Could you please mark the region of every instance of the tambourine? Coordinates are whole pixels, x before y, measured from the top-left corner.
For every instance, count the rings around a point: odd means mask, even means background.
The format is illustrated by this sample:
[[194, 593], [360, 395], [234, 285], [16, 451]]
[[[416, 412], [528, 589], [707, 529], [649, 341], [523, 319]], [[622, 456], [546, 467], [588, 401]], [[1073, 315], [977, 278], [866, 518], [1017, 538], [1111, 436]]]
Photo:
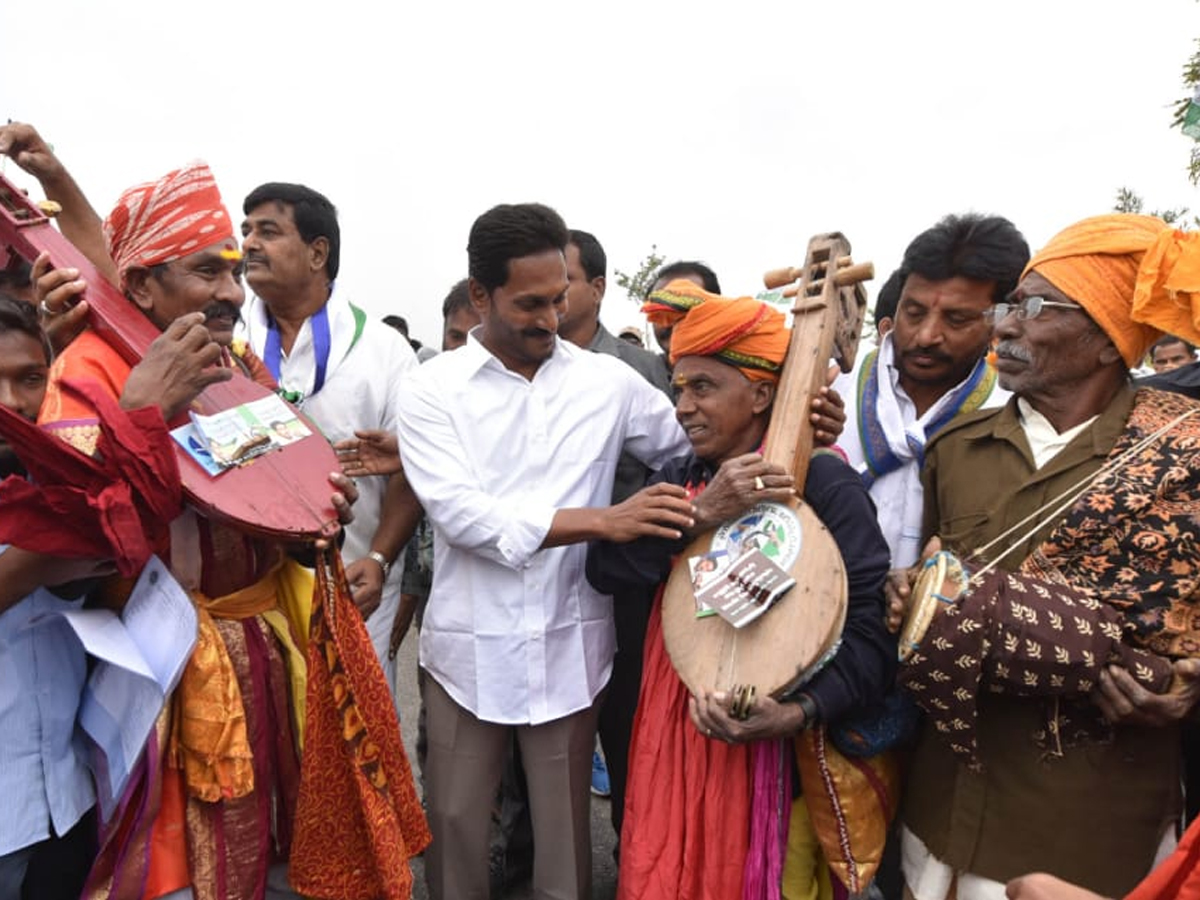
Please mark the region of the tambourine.
[[899, 659], [903, 662], [918, 648], [938, 610], [944, 606], [953, 605], [967, 588], [970, 575], [966, 568], [953, 553], [944, 550], [936, 553], [924, 561], [917, 579], [912, 589], [912, 601], [900, 635], [898, 650]]

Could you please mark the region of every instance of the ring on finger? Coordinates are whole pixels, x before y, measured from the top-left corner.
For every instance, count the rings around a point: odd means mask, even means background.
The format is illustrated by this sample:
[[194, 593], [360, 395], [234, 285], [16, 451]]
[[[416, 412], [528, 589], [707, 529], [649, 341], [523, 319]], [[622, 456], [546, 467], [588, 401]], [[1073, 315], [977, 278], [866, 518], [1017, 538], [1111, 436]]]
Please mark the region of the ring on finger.
[[761, 491], [765, 489], [765, 485], [761, 476], [755, 476], [754, 481], [754, 487], [756, 491]]
[[49, 317], [54, 317], [60, 314], [60, 311], [51, 309], [47, 304], [46, 300], [42, 299], [39, 304], [39, 309], [44, 316]]

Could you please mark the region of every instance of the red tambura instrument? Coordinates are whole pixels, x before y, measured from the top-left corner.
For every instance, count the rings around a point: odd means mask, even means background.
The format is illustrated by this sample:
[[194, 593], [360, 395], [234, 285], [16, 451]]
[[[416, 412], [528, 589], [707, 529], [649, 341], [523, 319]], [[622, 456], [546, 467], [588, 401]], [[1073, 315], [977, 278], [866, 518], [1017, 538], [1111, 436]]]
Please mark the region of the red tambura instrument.
[[[664, 642], [678, 675], [691, 691], [720, 690], [751, 699], [756, 692], [781, 697], [810, 678], [834, 651], [844, 623], [848, 599], [845, 569], [836, 542], [810, 507], [797, 498], [787, 504], [759, 503], [740, 518], [694, 540], [676, 562], [664, 591], [662, 613]], [[800, 282], [783, 292], [795, 298], [792, 332], [767, 434], [764, 458], [793, 472], [798, 492], [803, 490], [813, 446], [813, 428], [810, 418], [811, 400], [824, 384], [829, 360], [835, 357], [844, 371], [852, 369], [867, 298], [860, 282], [874, 276], [871, 264], [852, 265], [849, 242], [839, 233], [819, 235], [810, 240], [804, 267], [771, 271], [763, 278], [769, 289]], [[689, 558], [741, 545], [748, 534], [761, 546], [768, 544], [777, 564], [790, 573], [797, 583], [763, 615], [739, 629], [718, 616], [698, 618]]]
[[[330, 501], [333, 490], [328, 474], [341, 470], [335, 453], [310, 420], [296, 412], [313, 434], [252, 460], [244, 466], [231, 468], [216, 476], [209, 475], [182, 447], [175, 448], [184, 490], [190, 502], [202, 512], [259, 534], [291, 540], [329, 537], [338, 531], [338, 516]], [[7, 259], [17, 256], [32, 261], [43, 251], [48, 252], [54, 267], [75, 267], [88, 285], [83, 297], [91, 309], [90, 327], [134, 366], [160, 332], [131, 302], [121, 295], [82, 253], [55, 229], [40, 208], [6, 178], [0, 174], [0, 245], [7, 249]], [[192, 402], [191, 409], [201, 415], [210, 415], [270, 396], [271, 392], [235, 369], [233, 380], [211, 385]], [[169, 425], [185, 424], [186, 412]]]

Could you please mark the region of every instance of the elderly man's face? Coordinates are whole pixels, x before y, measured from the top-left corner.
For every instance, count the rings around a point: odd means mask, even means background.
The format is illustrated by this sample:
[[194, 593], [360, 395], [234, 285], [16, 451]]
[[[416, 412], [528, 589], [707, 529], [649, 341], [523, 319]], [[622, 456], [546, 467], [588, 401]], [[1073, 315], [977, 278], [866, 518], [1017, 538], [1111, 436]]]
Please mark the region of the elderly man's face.
[[[1107, 377], [1104, 371], [1121, 358], [1111, 341], [1082, 308], [1044, 306], [1035, 318], [1022, 319], [1016, 310], [995, 322], [995, 335], [998, 340], [996, 363], [1001, 386], [1033, 402], [1041, 397], [1068, 394], [1095, 378]], [[1015, 305], [1029, 297], [1038, 296], [1055, 303], [1076, 303], [1036, 272], [1031, 272], [1020, 281], [1012, 300]]]
[[672, 384], [676, 393], [676, 417], [691, 442], [696, 455], [708, 462], [718, 465], [727, 460], [756, 449], [761, 440], [766, 422], [760, 416], [770, 408], [774, 395], [774, 385], [763, 381], [751, 381], [738, 369], [711, 357], [687, 356], [678, 360], [674, 369]]
[[227, 346], [232, 342], [234, 327], [239, 319], [245, 295], [241, 280], [241, 258], [234, 241], [230, 239], [182, 258], [149, 269], [133, 269], [129, 276], [129, 291], [135, 302], [160, 329], [164, 330], [180, 316], [194, 312], [205, 312], [207, 330], [215, 342]]

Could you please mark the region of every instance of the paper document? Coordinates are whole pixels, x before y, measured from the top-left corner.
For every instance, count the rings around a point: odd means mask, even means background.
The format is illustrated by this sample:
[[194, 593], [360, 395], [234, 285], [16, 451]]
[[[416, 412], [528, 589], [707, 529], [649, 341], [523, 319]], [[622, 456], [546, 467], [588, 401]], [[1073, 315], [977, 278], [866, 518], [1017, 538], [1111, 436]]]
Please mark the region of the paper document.
[[42, 618], [38, 623], [61, 620], [95, 660], [81, 699], [78, 722], [93, 743], [93, 767], [102, 817], [107, 822], [129, 779], [167, 697], [176, 686], [197, 639], [197, 615], [191, 599], [158, 558], [153, 556], [143, 571], [120, 617], [110, 610], [87, 609], [66, 611]]

